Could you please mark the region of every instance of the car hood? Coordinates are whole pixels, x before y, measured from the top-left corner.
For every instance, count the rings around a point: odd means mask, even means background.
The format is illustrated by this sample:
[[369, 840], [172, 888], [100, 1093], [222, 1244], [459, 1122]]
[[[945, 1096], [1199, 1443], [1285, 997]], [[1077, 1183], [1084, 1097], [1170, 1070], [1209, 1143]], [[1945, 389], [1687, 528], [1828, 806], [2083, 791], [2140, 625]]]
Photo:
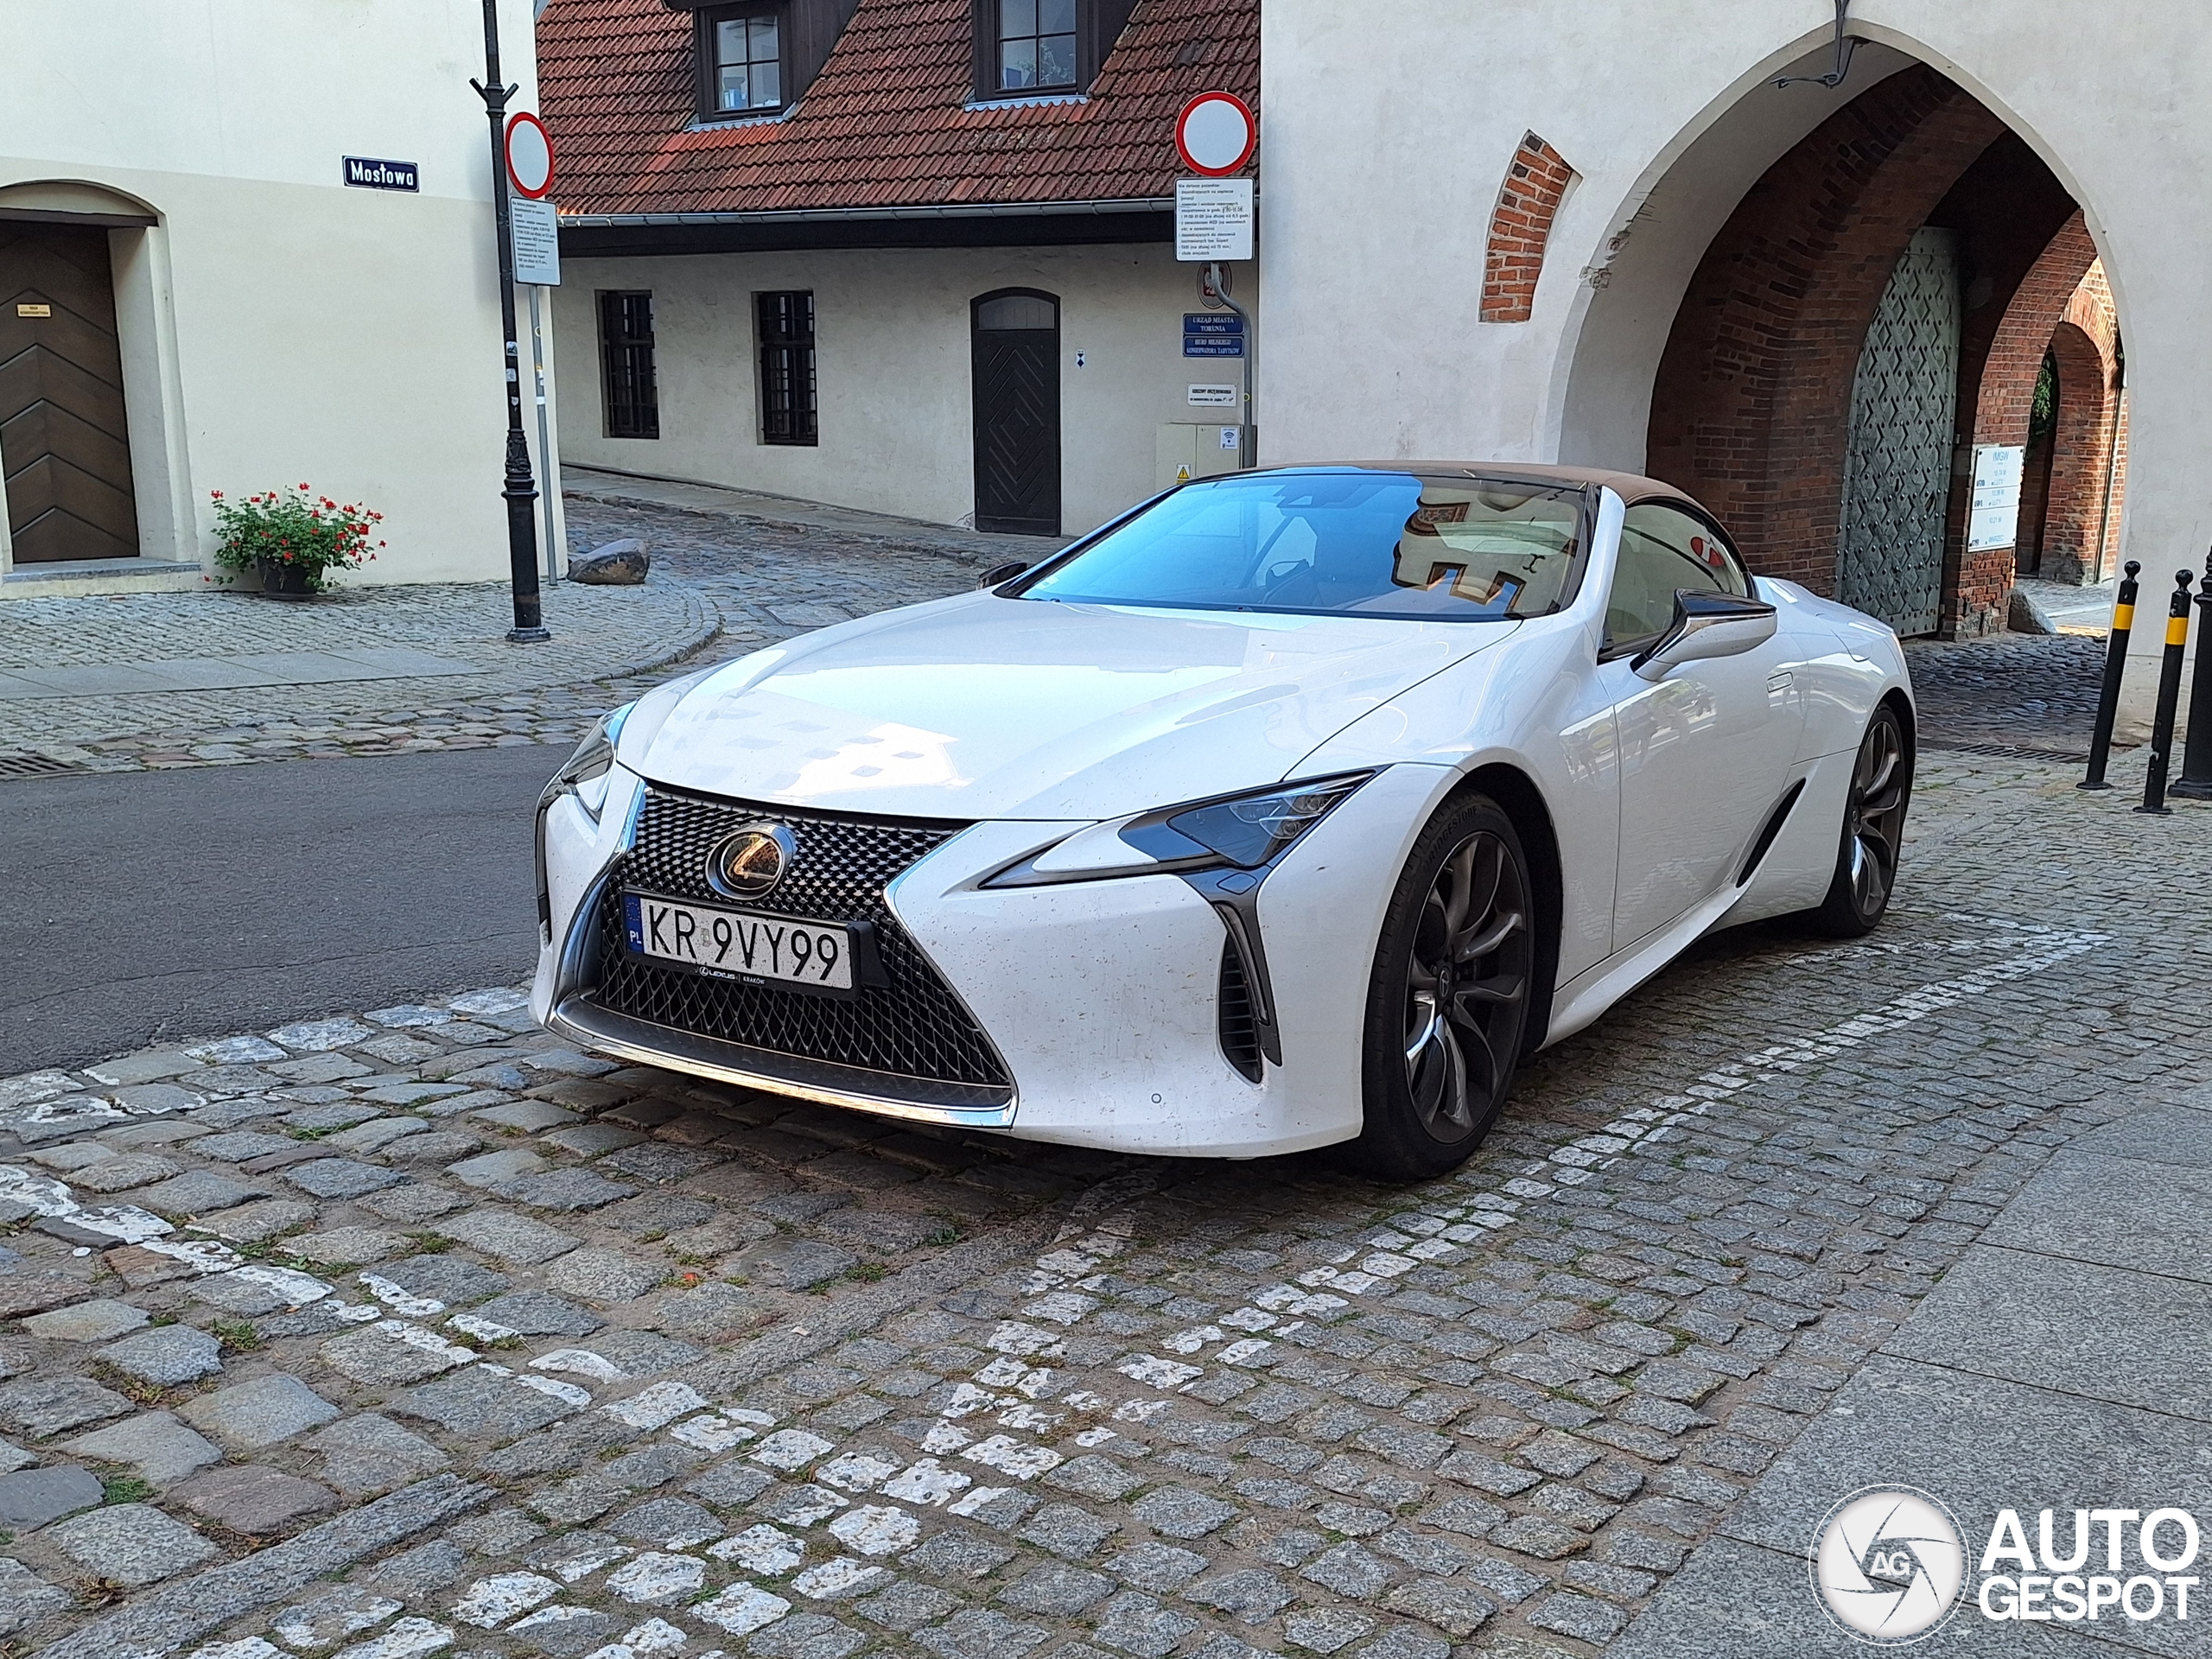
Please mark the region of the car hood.
[[632, 715], [622, 744], [622, 762], [648, 779], [677, 788], [758, 801], [863, 814], [957, 818], [1098, 819], [1281, 780], [1321, 742], [1424, 678], [1501, 640], [1518, 626], [1179, 611], [1014, 600], [979, 593], [893, 612], [811, 633], [649, 695]]

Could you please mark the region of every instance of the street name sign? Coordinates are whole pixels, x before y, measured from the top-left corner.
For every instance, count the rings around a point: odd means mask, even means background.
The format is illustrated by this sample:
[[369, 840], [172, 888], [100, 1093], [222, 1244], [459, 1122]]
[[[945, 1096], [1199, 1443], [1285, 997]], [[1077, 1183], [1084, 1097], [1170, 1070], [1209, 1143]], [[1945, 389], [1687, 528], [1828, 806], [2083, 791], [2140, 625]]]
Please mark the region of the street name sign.
[[419, 192], [419, 166], [416, 162], [347, 156], [342, 158], [342, 180], [346, 187], [416, 193]]
[[1240, 315], [1201, 313], [1184, 313], [1184, 355], [1187, 358], [1242, 358], [1244, 353], [1244, 318]]

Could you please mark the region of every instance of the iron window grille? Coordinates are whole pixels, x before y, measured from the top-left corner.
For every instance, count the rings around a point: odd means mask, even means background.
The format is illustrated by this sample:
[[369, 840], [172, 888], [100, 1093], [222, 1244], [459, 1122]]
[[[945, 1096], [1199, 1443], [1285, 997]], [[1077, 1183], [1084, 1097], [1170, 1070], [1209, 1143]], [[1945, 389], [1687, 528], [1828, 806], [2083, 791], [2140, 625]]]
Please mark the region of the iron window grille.
[[811, 291], [780, 291], [756, 295], [760, 385], [761, 442], [772, 444], [817, 445], [818, 428], [814, 302]]
[[607, 434], [613, 438], [658, 439], [658, 430], [652, 298], [650, 291], [601, 291], [599, 296], [602, 370]]
[[1077, 41], [1077, 0], [995, 0], [997, 17], [995, 86], [1001, 92], [1073, 89], [1078, 83]]
[[787, 74], [785, 59], [785, 31], [780, 7], [755, 5], [702, 10], [698, 15], [699, 106], [702, 118], [724, 118], [773, 112], [785, 107]]

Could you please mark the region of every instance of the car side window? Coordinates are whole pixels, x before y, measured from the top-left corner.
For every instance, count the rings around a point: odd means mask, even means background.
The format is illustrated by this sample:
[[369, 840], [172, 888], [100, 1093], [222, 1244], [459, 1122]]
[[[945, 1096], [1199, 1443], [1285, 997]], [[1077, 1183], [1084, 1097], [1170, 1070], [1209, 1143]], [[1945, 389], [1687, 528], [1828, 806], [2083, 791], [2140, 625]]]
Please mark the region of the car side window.
[[1702, 521], [1675, 507], [1656, 502], [1628, 507], [1624, 518], [1618, 560], [1607, 607], [1605, 645], [1610, 650], [1654, 639], [1672, 623], [1676, 590], [1712, 591], [1751, 597], [1750, 580], [1732, 550]]

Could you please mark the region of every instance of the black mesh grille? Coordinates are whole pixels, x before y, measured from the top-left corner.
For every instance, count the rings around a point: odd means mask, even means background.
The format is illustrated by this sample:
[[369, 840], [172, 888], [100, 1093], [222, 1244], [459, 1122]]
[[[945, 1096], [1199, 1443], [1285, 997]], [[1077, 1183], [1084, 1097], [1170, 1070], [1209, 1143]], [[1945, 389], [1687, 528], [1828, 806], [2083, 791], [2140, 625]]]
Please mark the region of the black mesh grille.
[[1255, 1013], [1243, 958], [1231, 942], [1224, 938], [1219, 971], [1217, 1012], [1219, 1042], [1224, 1058], [1249, 1081], [1258, 1083], [1262, 1076], [1262, 1050]]
[[[867, 819], [690, 797], [649, 786], [632, 850], [616, 861], [599, 914], [601, 975], [590, 1000], [615, 1013], [749, 1048], [890, 1075], [1011, 1091], [1011, 1079], [990, 1041], [893, 918], [883, 897], [888, 882], [965, 826], [953, 822]], [[731, 830], [761, 819], [788, 824], [798, 848], [790, 870], [761, 909], [829, 922], [870, 921], [887, 984], [864, 987], [849, 1000], [753, 986], [663, 967], [626, 951], [620, 901], [625, 887], [727, 906], [705, 880], [706, 854]]]

